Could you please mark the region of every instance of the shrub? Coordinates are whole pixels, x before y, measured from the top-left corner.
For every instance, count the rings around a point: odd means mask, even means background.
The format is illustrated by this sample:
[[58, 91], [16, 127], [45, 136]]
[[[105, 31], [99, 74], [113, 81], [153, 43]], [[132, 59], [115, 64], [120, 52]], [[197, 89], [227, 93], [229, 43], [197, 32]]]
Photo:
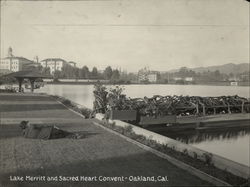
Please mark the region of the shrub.
[[126, 133], [127, 134], [131, 134], [133, 131], [133, 127], [130, 125], [129, 125], [125, 127], [124, 130]]
[[79, 110], [82, 115], [86, 117], [84, 118], [91, 118], [92, 117], [91, 113], [92, 115], [92, 110], [91, 110], [87, 108], [80, 108]]
[[74, 106], [70, 100], [66, 99], [62, 101], [63, 104], [67, 106], [72, 107]]
[[212, 163], [212, 154], [210, 153], [203, 153], [204, 159], [205, 159], [205, 163], [208, 165], [211, 165]]

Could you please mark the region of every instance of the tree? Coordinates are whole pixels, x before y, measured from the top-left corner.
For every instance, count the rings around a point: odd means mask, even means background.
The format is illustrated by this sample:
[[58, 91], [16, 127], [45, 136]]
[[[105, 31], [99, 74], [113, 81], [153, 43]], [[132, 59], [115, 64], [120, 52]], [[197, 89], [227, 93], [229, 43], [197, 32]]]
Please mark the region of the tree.
[[97, 78], [98, 76], [98, 71], [96, 67], [93, 67], [91, 75], [92, 75], [92, 78]]
[[74, 78], [78, 79], [79, 77], [79, 70], [80, 72], [79, 68], [75, 67], [73, 69], [74, 74]]
[[116, 81], [120, 78], [120, 72], [116, 69], [117, 70], [113, 70], [111, 78], [111, 80]]
[[70, 65], [66, 65], [62, 67], [61, 72], [61, 77], [68, 78], [73, 78], [74, 76], [74, 67], [73, 67]]
[[54, 75], [54, 79], [58, 79], [61, 78], [61, 71], [57, 70], [55, 70]]
[[106, 67], [106, 69], [104, 71], [104, 77], [106, 80], [110, 80], [112, 76], [112, 68], [110, 66]]
[[234, 73], [233, 75], [232, 71], [229, 75], [230, 79], [232, 77], [234, 77]]
[[89, 77], [90, 71], [89, 73], [89, 68], [87, 66], [83, 66], [81, 70], [82, 74], [82, 78], [88, 79]]
[[52, 75], [50, 73], [50, 67], [46, 67], [41, 69], [43, 70], [41, 71], [43, 75], [48, 76]]
[[179, 73], [179, 76], [183, 78], [188, 76], [188, 71], [187, 67], [181, 67], [178, 73]]
[[223, 80], [223, 74], [222, 76], [219, 70], [215, 70], [217, 71], [214, 71], [214, 77], [216, 81], [220, 81]]

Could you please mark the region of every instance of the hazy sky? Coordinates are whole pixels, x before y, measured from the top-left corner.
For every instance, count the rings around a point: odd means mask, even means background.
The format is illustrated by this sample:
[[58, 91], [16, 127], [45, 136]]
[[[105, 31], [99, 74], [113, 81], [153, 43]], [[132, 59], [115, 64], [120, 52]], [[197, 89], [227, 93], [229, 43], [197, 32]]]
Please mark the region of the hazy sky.
[[6, 56], [8, 47], [12, 46], [14, 55], [32, 59], [37, 55], [39, 59], [59, 57], [69, 61], [76, 61], [79, 67], [86, 65], [91, 68], [95, 66], [99, 69], [103, 69], [108, 65], [130, 71], [135, 71], [146, 66], [153, 70], [166, 71], [184, 66], [191, 67], [218, 65], [228, 63], [249, 63], [249, 2], [242, 0], [130, 0], [113, 1], [107, 0], [99, 1], [88, 1], [19, 1], [1, 2], [1, 57]]

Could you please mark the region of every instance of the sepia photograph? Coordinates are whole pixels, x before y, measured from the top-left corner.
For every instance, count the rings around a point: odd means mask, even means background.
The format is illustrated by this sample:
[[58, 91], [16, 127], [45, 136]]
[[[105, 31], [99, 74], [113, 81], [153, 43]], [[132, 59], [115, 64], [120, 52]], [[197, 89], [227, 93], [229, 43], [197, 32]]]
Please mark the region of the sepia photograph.
[[167, 187], [195, 186], [200, 187], [227, 186], [250, 187], [250, 37], [250, 4], [248, 0], [0, 0], [0, 187]]

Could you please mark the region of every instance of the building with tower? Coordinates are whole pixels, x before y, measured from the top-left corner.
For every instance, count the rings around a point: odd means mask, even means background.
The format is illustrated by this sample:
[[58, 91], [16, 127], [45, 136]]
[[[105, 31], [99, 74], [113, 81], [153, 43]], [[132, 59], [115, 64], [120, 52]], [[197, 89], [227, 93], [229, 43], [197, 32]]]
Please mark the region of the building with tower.
[[61, 71], [62, 71], [62, 68], [66, 66], [76, 67], [76, 63], [72, 61], [68, 62], [63, 59], [59, 58], [48, 58], [43, 60], [39, 62], [39, 60], [38, 56], [35, 56], [33, 61], [23, 57], [18, 57], [13, 55], [13, 51], [11, 47], [9, 47], [7, 57], [3, 58], [1, 58], [0, 65], [0, 74], [6, 74], [8, 73], [20, 71], [35, 68], [41, 66], [44, 68], [48, 68], [50, 69], [50, 73], [53, 74], [56, 70]]
[[34, 64], [34, 61], [28, 59], [23, 57], [18, 57], [13, 55], [13, 51], [11, 47], [9, 47], [8, 52], [8, 53], [7, 57], [3, 58], [1, 58], [0, 63], [0, 74], [5, 74], [13, 72], [21, 71], [25, 69], [25, 67], [30, 66], [28, 65]]

